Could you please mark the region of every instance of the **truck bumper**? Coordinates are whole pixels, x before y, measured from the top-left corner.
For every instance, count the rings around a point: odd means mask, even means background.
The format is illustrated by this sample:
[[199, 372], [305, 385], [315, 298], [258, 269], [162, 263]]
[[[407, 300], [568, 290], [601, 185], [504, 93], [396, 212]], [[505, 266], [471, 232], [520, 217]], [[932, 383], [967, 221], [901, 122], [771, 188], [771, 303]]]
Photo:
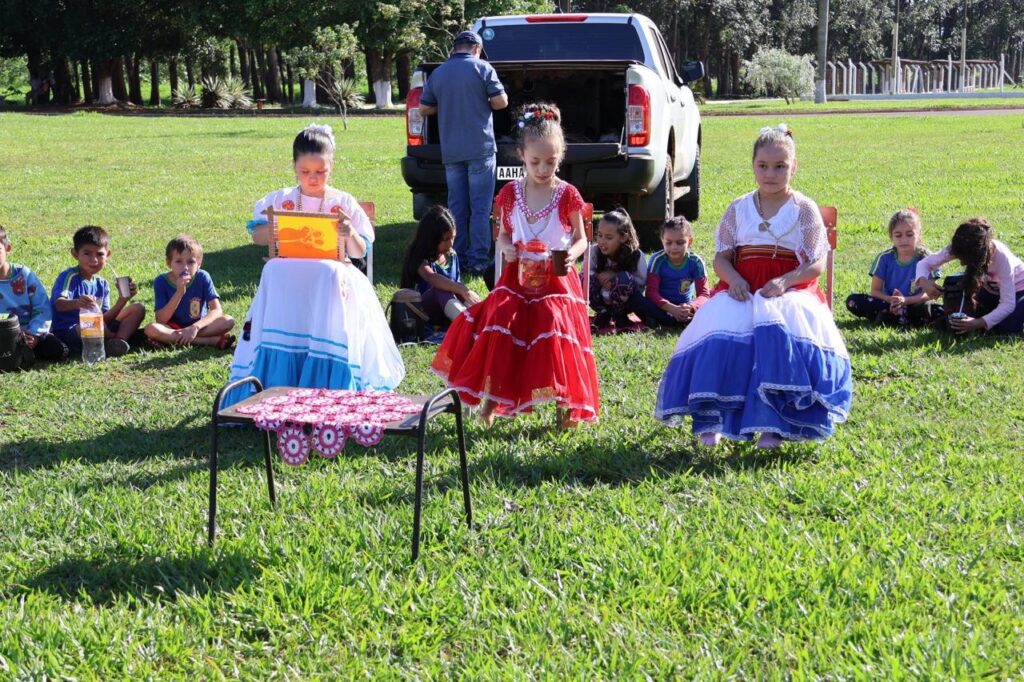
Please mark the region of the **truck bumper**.
[[[661, 178], [657, 172], [655, 159], [649, 155], [619, 156], [597, 160], [584, 160], [575, 154], [572, 145], [558, 175], [578, 188], [583, 194], [648, 195], [656, 189]], [[446, 193], [446, 177], [439, 151], [410, 147], [410, 153], [401, 159], [401, 170], [404, 181], [414, 193]], [[497, 165], [518, 165], [522, 163], [515, 157], [499, 151]]]

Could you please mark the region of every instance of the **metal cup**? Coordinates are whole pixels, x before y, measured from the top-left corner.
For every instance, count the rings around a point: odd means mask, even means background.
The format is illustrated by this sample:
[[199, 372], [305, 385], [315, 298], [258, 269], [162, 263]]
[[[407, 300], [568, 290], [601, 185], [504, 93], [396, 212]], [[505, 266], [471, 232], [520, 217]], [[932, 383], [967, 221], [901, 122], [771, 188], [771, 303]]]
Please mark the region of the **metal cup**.
[[558, 276], [564, 276], [568, 274], [568, 251], [564, 249], [551, 250], [553, 275]]
[[121, 297], [127, 297], [131, 295], [131, 277], [120, 276], [116, 278], [116, 289]]
[[962, 312], [958, 311], [956, 312], [950, 313], [948, 317], [953, 320], [962, 320], [967, 318], [969, 314]]

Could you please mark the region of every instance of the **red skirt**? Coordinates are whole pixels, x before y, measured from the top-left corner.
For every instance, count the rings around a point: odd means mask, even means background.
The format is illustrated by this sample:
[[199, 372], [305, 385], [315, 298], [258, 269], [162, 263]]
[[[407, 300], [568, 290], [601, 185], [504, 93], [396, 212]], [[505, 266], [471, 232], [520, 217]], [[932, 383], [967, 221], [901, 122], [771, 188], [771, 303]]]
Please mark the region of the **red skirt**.
[[573, 269], [564, 277], [551, 277], [545, 291], [536, 295], [524, 293], [518, 282], [518, 271], [514, 264], [507, 268], [495, 288], [486, 299], [461, 314], [452, 324], [432, 363], [432, 369], [470, 405], [476, 405], [486, 398], [496, 403], [495, 414], [507, 416], [530, 412], [536, 404], [552, 402], [567, 410], [571, 421], [596, 421], [599, 410], [599, 392], [597, 370], [593, 353], [587, 305], [582, 293], [579, 277]]
[[[751, 292], [756, 292], [770, 280], [795, 270], [800, 264], [794, 252], [780, 249], [776, 251], [770, 247], [738, 247], [734, 267], [749, 285]], [[818, 297], [822, 304], [826, 302], [825, 296], [818, 286], [818, 281], [815, 279], [792, 287], [791, 290], [806, 290]], [[723, 291], [728, 291], [729, 285], [724, 281], [719, 281], [711, 292], [712, 296]]]

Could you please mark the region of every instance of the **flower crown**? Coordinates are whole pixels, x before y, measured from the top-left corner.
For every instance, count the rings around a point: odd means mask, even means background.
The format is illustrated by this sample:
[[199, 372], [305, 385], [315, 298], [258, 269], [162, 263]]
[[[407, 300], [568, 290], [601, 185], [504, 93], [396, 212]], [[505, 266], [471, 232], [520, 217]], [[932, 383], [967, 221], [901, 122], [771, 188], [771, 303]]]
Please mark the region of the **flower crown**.
[[332, 146], [336, 146], [335, 138], [331, 126], [326, 124], [321, 124], [311, 123], [304, 128], [304, 132], [307, 132], [317, 134], [321, 134], [328, 138]]
[[517, 128], [523, 128], [528, 125], [539, 125], [546, 120], [552, 120], [557, 121], [558, 117], [554, 111], [550, 110], [543, 110], [540, 106], [527, 110], [517, 119]]
[[787, 124], [783, 122], [774, 127], [766, 126], [761, 128], [760, 135], [766, 135], [775, 132], [779, 133], [788, 137], [793, 138], [793, 131]]

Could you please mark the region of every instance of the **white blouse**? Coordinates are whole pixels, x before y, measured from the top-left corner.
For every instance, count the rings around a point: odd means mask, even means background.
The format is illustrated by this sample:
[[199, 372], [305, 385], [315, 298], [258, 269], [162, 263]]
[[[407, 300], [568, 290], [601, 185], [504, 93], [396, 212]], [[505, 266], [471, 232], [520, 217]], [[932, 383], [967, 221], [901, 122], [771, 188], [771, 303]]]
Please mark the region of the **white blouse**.
[[801, 264], [816, 261], [826, 256], [829, 249], [826, 229], [818, 207], [814, 201], [794, 190], [792, 196], [768, 222], [770, 227], [765, 232], [758, 229], [762, 221], [754, 202], [754, 191], [735, 200], [729, 205], [717, 231], [715, 242], [716, 253], [733, 250], [739, 246], [777, 246], [794, 252]]

